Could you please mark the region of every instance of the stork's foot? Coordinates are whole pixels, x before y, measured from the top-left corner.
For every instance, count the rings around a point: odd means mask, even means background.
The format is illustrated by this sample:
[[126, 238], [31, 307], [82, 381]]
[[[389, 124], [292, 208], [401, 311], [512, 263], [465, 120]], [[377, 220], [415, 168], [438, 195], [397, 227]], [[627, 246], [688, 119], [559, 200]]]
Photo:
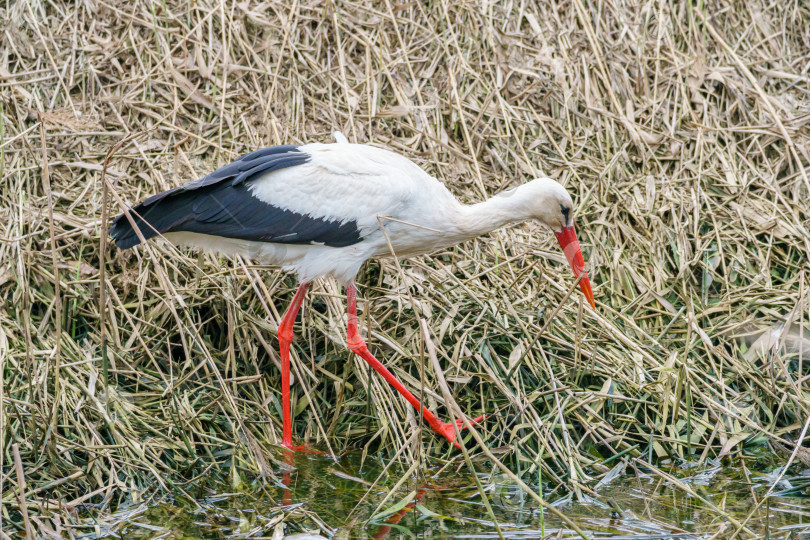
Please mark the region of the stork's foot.
[[313, 448], [307, 445], [296, 445], [284, 443], [283, 445], [287, 452], [292, 452], [308, 454], [313, 455], [321, 455], [323, 456], [330, 455], [326, 452], [321, 451]]
[[[438, 428], [433, 427], [435, 431], [443, 436], [451, 443], [460, 450], [462, 449], [460, 443], [454, 439], [456, 439], [456, 431], [454, 424], [451, 422], [442, 422]], [[457, 419], [455, 425], [458, 426], [458, 430], [461, 431], [467, 428], [462, 419]], [[478, 424], [485, 419], [486, 415], [482, 415], [471, 420], [471, 423]]]

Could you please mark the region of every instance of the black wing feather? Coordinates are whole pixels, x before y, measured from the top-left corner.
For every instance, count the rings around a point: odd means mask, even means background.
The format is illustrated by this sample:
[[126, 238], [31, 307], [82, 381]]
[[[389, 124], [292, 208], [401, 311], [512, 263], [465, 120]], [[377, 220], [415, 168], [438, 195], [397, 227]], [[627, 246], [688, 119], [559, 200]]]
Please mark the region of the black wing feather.
[[[293, 145], [283, 145], [256, 150], [217, 170], [202, 178], [152, 196], [132, 208], [131, 215], [145, 239], [169, 232], [193, 232], [224, 237], [267, 242], [297, 244], [319, 243], [336, 247], [352, 245], [362, 240], [355, 221], [342, 222], [313, 217], [274, 206], [253, 196], [249, 188], [249, 181], [271, 172], [309, 162], [310, 156]], [[110, 233], [119, 248], [127, 249], [141, 242], [124, 213], [114, 220]]]

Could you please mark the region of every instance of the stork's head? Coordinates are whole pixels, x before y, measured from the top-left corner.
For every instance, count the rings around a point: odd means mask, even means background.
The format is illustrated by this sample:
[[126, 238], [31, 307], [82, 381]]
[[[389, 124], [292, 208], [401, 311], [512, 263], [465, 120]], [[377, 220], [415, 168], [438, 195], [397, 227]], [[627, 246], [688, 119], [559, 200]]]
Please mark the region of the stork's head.
[[584, 270], [585, 266], [581, 249], [574, 228], [574, 207], [572, 199], [564, 187], [554, 180], [547, 178], [538, 178], [520, 187], [520, 191], [525, 191], [528, 196], [522, 197], [530, 206], [529, 211], [530, 216], [550, 228], [554, 232], [565, 255], [576, 277], [584, 273], [580, 281], [580, 286], [591, 306], [595, 308], [595, 301], [587, 274]]

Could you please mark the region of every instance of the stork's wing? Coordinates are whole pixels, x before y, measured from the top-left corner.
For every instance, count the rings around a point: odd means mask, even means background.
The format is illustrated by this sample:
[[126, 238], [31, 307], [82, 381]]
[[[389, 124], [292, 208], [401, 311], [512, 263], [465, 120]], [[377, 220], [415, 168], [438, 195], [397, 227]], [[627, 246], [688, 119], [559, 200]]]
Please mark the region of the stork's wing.
[[[273, 204], [272, 198], [256, 196], [253, 189], [253, 181], [268, 177], [270, 173], [284, 169], [296, 169], [311, 160], [311, 155], [292, 145], [265, 148], [248, 154], [200, 179], [150, 197], [131, 209], [130, 214], [145, 240], [163, 233], [183, 231], [256, 241], [295, 244], [320, 243], [331, 246], [345, 246], [357, 243], [362, 239], [355, 220], [318, 217], [319, 212]], [[119, 248], [126, 249], [138, 244], [140, 240], [126, 215], [121, 213], [114, 221], [110, 233]]]

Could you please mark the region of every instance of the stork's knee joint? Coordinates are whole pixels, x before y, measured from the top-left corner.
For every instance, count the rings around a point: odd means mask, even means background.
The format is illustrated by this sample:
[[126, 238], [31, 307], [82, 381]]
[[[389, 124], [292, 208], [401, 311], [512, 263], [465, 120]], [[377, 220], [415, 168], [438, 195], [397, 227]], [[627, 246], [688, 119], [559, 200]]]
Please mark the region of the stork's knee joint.
[[294, 335], [292, 328], [287, 328], [283, 326], [279, 326], [277, 330], [277, 334], [279, 341], [282, 346], [288, 346], [292, 343]]
[[362, 351], [368, 350], [366, 344], [362, 338], [362, 337], [358, 334], [348, 336], [347, 340], [347, 344], [350, 350], [358, 354]]

